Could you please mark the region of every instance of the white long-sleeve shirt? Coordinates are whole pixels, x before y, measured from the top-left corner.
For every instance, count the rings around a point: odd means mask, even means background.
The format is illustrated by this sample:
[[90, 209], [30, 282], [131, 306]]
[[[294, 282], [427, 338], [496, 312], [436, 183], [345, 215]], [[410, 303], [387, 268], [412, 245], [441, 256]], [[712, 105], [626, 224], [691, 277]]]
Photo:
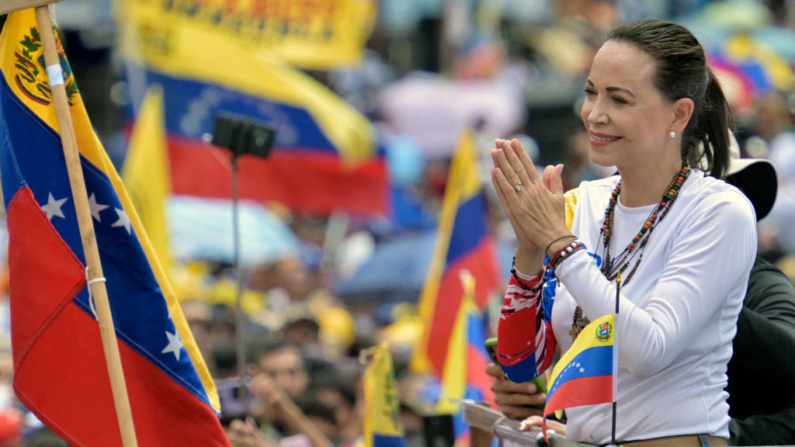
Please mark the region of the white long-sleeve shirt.
[[[668, 214], [650, 236], [639, 268], [627, 286], [621, 288], [619, 323], [619, 353], [617, 439], [625, 441], [701, 433], [728, 438], [728, 411], [725, 370], [731, 355], [731, 345], [756, 250], [755, 216], [752, 205], [740, 190], [693, 169]], [[562, 285], [557, 291], [552, 313], [553, 332], [564, 353], [572, 344], [570, 332], [575, 307], [578, 303], [591, 320], [615, 310], [615, 284], [607, 281], [591, 256], [579, 251], [561, 264], [556, 273]], [[618, 177], [581, 184], [572, 230], [592, 253], [602, 254], [602, 248], [597, 246], [607, 204]], [[611, 405], [596, 405], [569, 409], [567, 435], [572, 440], [601, 444], [609, 442], [611, 427]], [[610, 251], [613, 257], [621, 252], [645, 222], [655, 205], [633, 208], [622, 206], [620, 199], [616, 205]], [[630, 272], [635, 260], [624, 273]]]

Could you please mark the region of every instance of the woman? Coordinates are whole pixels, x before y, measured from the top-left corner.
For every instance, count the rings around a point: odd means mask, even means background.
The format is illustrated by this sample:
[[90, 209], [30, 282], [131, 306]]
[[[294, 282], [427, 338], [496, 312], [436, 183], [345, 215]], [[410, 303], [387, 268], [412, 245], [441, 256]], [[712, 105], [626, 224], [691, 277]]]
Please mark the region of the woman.
[[[661, 439], [677, 445], [700, 445], [700, 438], [714, 445], [727, 445], [729, 423], [725, 373], [736, 323], [756, 249], [755, 218], [752, 206], [741, 192], [719, 180], [727, 167], [729, 112], [722, 90], [706, 65], [703, 49], [690, 32], [675, 23], [644, 19], [615, 28], [596, 55], [586, 82], [582, 118], [590, 138], [590, 156], [594, 163], [618, 168], [619, 176], [581, 184], [570, 231], [566, 226], [560, 165], [546, 168], [541, 179], [518, 142], [497, 141], [491, 178], [518, 238], [515, 266], [500, 318], [498, 352], [503, 370], [513, 382], [523, 382], [549, 368], [557, 344], [564, 353], [587, 321], [615, 311], [616, 275], [621, 272], [617, 439], [623, 443]], [[611, 405], [596, 405], [567, 409], [569, 440], [606, 445], [611, 439]], [[554, 301], [542, 299], [542, 285], [558, 280], [558, 287], [546, 288], [554, 294]], [[695, 168], [706, 158], [710, 175]]]

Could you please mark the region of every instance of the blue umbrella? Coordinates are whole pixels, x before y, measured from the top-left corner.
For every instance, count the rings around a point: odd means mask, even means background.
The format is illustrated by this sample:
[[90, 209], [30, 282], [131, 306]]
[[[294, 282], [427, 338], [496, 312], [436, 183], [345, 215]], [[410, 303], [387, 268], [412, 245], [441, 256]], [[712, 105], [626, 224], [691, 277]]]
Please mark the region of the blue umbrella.
[[[417, 303], [426, 279], [436, 239], [435, 230], [426, 232], [405, 234], [383, 242], [377, 246], [371, 259], [360, 267], [351, 278], [339, 284], [335, 289], [336, 294], [347, 303], [364, 302], [382, 304], [402, 302]], [[510, 273], [510, 266], [515, 247], [514, 243], [497, 243], [497, 255], [506, 284]]]
[[[180, 196], [172, 196], [168, 205], [169, 226], [172, 240], [171, 244], [177, 257], [181, 259], [201, 259], [229, 263], [233, 263], [232, 201], [228, 200], [219, 200]], [[241, 201], [240, 205], [241, 265], [246, 266], [272, 262], [282, 257], [298, 255], [300, 243], [288, 226], [272, 213], [258, 203]]]

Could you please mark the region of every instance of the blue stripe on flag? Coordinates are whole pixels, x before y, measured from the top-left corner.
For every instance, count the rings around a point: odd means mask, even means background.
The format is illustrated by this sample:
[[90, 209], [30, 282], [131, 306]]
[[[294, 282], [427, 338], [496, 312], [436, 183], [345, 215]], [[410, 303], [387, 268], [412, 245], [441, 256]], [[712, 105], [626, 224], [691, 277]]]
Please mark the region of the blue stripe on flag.
[[475, 249], [481, 242], [484, 237], [488, 235], [487, 226], [488, 213], [484, 194], [481, 192], [465, 201], [460, 204], [456, 214], [455, 221], [450, 239], [450, 243], [446, 260], [446, 265], [449, 265], [456, 260]]
[[177, 78], [153, 71], [147, 71], [148, 82], [162, 84], [164, 93], [166, 128], [169, 133], [189, 138], [198, 138], [207, 133], [212, 133], [216, 114], [220, 111], [229, 112], [252, 117], [262, 121], [272, 123], [278, 127], [274, 145], [283, 148], [293, 147], [332, 152], [336, 152], [335, 148], [309, 113], [304, 109], [252, 95], [207, 82]]

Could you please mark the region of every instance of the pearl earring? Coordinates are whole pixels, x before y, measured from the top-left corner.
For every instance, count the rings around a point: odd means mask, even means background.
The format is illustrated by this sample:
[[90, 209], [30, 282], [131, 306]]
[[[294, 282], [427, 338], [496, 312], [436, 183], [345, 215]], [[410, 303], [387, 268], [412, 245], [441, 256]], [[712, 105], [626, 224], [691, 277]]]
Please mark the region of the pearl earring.
[[676, 137], [676, 133], [677, 132], [671, 131], [669, 133], [670, 138], [672, 139]]

